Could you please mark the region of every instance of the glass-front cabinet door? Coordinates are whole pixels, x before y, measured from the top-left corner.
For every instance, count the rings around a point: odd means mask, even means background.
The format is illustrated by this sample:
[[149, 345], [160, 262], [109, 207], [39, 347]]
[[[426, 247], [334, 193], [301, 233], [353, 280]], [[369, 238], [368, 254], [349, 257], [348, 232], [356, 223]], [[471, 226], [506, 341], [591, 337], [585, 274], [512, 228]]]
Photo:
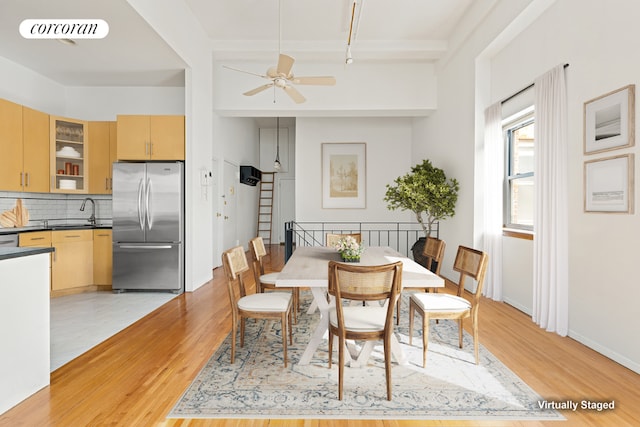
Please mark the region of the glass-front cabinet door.
[[51, 192], [70, 193], [88, 193], [89, 171], [88, 154], [88, 134], [87, 130], [88, 122], [73, 119], [51, 116]]

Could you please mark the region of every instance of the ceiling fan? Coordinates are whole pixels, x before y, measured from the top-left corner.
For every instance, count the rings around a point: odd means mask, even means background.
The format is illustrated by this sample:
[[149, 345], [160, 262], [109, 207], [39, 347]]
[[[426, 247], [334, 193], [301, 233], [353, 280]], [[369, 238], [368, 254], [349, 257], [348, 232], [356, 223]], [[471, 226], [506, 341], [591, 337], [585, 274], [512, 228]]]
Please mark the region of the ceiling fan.
[[252, 96], [272, 87], [282, 88], [287, 95], [296, 103], [303, 103], [307, 99], [292, 85], [324, 85], [328, 86], [337, 84], [335, 77], [329, 76], [317, 76], [295, 77], [291, 71], [296, 60], [292, 57], [281, 53], [281, 35], [282, 29], [281, 22], [281, 1], [278, 0], [278, 25], [279, 29], [278, 46], [279, 58], [276, 66], [268, 68], [265, 75], [255, 73], [226, 66], [222, 67], [232, 70], [258, 76], [270, 80], [270, 83], [265, 84], [242, 94], [246, 96]]
[[250, 72], [226, 66], [223, 67], [232, 70], [258, 76], [270, 80], [270, 82], [242, 94], [246, 96], [251, 96], [259, 93], [271, 87], [275, 87], [282, 88], [285, 92], [295, 103], [303, 103], [307, 99], [292, 85], [335, 85], [336, 81], [335, 77], [329, 76], [316, 76], [296, 77], [291, 71], [295, 60], [293, 57], [283, 54], [279, 54], [277, 66], [271, 67], [267, 70], [265, 75]]

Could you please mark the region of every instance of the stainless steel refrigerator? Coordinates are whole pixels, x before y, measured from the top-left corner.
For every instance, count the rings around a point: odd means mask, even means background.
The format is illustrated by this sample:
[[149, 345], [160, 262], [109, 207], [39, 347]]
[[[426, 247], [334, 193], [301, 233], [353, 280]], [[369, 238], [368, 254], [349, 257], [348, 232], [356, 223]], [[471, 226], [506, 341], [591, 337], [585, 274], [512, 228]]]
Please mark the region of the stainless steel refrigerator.
[[179, 293], [184, 289], [184, 168], [183, 162], [115, 162], [113, 166], [113, 276], [112, 289], [116, 292], [131, 290], [161, 290]]

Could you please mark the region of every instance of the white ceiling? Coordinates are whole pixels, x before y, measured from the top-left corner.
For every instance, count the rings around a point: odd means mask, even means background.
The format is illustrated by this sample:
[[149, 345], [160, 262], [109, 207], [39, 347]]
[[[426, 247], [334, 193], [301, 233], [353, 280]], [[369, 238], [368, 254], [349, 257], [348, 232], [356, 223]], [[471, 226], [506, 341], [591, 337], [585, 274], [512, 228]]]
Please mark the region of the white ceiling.
[[[184, 65], [180, 58], [149, 26], [125, 0], [0, 0], [0, 56], [31, 69], [66, 86], [184, 86]], [[217, 60], [233, 60], [260, 61], [273, 58], [280, 45], [282, 52], [307, 61], [344, 61], [349, 25], [351, 0], [184, 0], [212, 40], [212, 57]], [[355, 61], [432, 61], [444, 55], [451, 32], [473, 0], [357, 0], [362, 5], [360, 22], [352, 42], [352, 53]], [[108, 37], [98, 40], [77, 40], [76, 46], [67, 46], [52, 40], [23, 39], [18, 32], [20, 21], [35, 18], [69, 18], [104, 19], [109, 25]]]

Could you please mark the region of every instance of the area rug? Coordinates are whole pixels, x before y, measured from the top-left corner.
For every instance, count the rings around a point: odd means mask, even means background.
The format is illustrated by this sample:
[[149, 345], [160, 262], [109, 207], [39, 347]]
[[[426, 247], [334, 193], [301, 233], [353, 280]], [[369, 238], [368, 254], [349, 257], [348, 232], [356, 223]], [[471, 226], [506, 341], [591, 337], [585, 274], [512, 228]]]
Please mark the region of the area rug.
[[[334, 346], [333, 367], [328, 369], [328, 349], [326, 343], [316, 351], [310, 364], [302, 366], [297, 363], [319, 318], [319, 313], [301, 314], [293, 328], [294, 342], [289, 348], [288, 368], [283, 367], [280, 323], [268, 320], [247, 321], [244, 349], [237, 345], [235, 364], [230, 364], [231, 336], [227, 337], [176, 404], [167, 418], [356, 419], [471, 419], [494, 420], [564, 420], [557, 411], [540, 409], [541, 397], [481, 345], [480, 350], [480, 365], [475, 364], [472, 338], [465, 332], [463, 350], [458, 347], [457, 322], [451, 321], [432, 322], [426, 368], [422, 368], [421, 336], [414, 330], [413, 346], [408, 345], [408, 304], [405, 296], [400, 325], [396, 327], [396, 333], [409, 362], [405, 367], [392, 363], [393, 400], [387, 402], [382, 344], [376, 345], [367, 366], [359, 368], [345, 367], [344, 400], [338, 400], [337, 350]], [[303, 301], [303, 307], [309, 306], [310, 294]]]

